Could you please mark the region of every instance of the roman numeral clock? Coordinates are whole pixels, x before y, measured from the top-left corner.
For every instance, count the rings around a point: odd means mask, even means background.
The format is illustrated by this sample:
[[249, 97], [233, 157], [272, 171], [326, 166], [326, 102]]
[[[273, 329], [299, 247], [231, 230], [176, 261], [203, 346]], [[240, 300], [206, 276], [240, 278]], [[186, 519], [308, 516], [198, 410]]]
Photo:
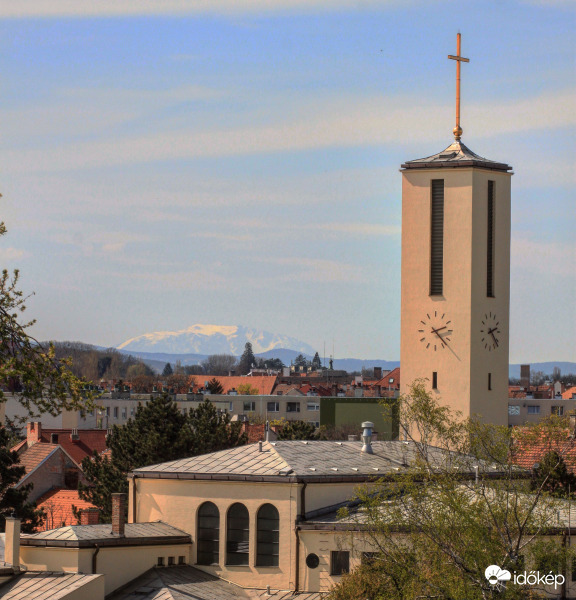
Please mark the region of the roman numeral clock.
[[454, 141], [438, 154], [402, 163], [401, 378], [402, 391], [406, 393], [414, 380], [423, 378], [431, 392], [440, 403], [462, 412], [463, 416], [479, 415], [485, 422], [507, 425], [509, 308], [510, 257], [511, 167], [505, 163], [483, 158], [469, 149], [461, 140], [463, 132], [460, 122], [460, 66], [470, 60], [461, 56], [461, 37], [458, 33], [456, 55], [448, 57], [456, 61], [456, 125], [453, 130]]

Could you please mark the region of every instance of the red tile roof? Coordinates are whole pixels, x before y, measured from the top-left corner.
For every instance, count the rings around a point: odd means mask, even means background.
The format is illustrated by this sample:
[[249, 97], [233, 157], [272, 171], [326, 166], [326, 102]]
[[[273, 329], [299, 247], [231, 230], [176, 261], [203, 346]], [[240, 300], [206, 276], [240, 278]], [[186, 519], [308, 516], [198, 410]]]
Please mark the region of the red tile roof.
[[525, 468], [532, 468], [535, 463], [539, 463], [546, 454], [551, 451], [556, 451], [561, 455], [570, 471], [576, 474], [576, 445], [570, 437], [572, 433], [568, 428], [559, 436], [552, 439], [545, 439], [543, 436], [539, 439], [532, 439], [528, 429], [522, 428], [515, 428], [515, 434], [514, 463]]
[[42, 508], [46, 514], [44, 525], [39, 528], [38, 531], [43, 531], [57, 528], [68, 525], [77, 525], [78, 521], [75, 516], [73, 510], [73, 505], [78, 509], [94, 508], [94, 505], [79, 498], [78, 491], [55, 488], [42, 496], [36, 501], [38, 508]]
[[87, 430], [79, 429], [74, 432], [78, 434], [78, 441], [72, 441], [71, 437], [72, 429], [41, 429], [41, 443], [51, 442], [51, 434], [58, 434], [58, 443], [70, 456], [76, 463], [80, 465], [83, 459], [93, 455], [94, 449], [100, 454], [106, 450], [106, 439], [107, 431], [102, 429], [94, 429]]
[[573, 386], [573, 387], [566, 389], [566, 391], [562, 394], [562, 398], [565, 399], [572, 399], [575, 394], [576, 396], [576, 386]]
[[[386, 390], [389, 386], [393, 389], [400, 389], [400, 368], [398, 367], [386, 374], [379, 380], [371, 384], [372, 387], [380, 386]], [[390, 381], [392, 378], [392, 384]]]
[[20, 454], [20, 465], [25, 467], [26, 471], [27, 475], [37, 467], [56, 450], [60, 447], [56, 444], [44, 443], [37, 443], [32, 446]]
[[214, 378], [219, 381], [224, 389], [223, 394], [227, 394], [232, 389], [238, 390], [238, 386], [249, 385], [258, 390], [258, 394], [263, 395], [271, 395], [275, 386], [278, 376], [224, 376], [202, 375], [196, 377], [196, 386], [195, 390], [204, 388], [206, 382], [210, 381]]

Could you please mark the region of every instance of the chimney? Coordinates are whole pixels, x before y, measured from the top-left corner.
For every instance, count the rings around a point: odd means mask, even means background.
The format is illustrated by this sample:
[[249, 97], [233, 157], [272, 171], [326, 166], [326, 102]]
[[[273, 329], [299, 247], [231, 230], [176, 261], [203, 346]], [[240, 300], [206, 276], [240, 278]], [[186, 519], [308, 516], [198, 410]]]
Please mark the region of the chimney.
[[11, 566], [17, 568], [20, 566], [19, 562], [20, 546], [20, 537], [21, 519], [11, 516], [6, 518], [5, 527], [5, 544], [4, 561]]
[[41, 422], [32, 422], [27, 422], [27, 442], [28, 448], [41, 440], [41, 430], [42, 432]]
[[72, 442], [77, 443], [78, 443], [79, 439], [78, 428], [77, 430], [76, 428], [71, 430], [70, 438]]
[[382, 379], [382, 367], [374, 367], [373, 370], [375, 379]]
[[112, 534], [120, 536], [124, 536], [125, 526], [126, 493], [112, 493]]
[[80, 525], [94, 525], [99, 524], [99, 509], [95, 507], [91, 508], [83, 509], [80, 513]]
[[361, 451], [369, 454], [373, 454], [373, 451], [371, 443], [372, 441], [372, 431], [375, 425], [371, 422], [366, 421], [362, 423], [363, 432], [362, 437], [363, 445]]

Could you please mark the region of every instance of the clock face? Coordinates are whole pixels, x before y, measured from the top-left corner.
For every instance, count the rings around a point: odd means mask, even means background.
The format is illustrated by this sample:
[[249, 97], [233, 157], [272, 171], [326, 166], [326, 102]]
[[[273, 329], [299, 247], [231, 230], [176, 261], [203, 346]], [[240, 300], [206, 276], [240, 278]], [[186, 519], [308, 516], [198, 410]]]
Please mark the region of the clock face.
[[444, 312], [436, 310], [428, 313], [421, 319], [418, 325], [418, 331], [419, 339], [425, 349], [432, 351], [437, 351], [445, 349], [449, 344], [453, 332], [452, 323]]
[[496, 350], [500, 344], [500, 336], [501, 332], [499, 328], [499, 321], [495, 313], [489, 312], [490, 313], [485, 313], [482, 319], [482, 324], [480, 330], [482, 343], [485, 349], [489, 351]]

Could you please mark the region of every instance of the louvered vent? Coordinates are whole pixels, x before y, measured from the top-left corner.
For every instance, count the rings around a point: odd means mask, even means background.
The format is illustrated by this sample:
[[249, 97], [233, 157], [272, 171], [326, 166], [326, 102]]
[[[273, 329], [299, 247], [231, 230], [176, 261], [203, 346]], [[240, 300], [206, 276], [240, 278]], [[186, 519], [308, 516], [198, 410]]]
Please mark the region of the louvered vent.
[[494, 281], [495, 251], [494, 220], [495, 222], [494, 189], [494, 181], [488, 181], [488, 192], [487, 215], [487, 297], [494, 297]]
[[443, 295], [443, 247], [444, 225], [444, 180], [432, 180], [431, 225], [431, 252], [430, 275], [430, 295]]

